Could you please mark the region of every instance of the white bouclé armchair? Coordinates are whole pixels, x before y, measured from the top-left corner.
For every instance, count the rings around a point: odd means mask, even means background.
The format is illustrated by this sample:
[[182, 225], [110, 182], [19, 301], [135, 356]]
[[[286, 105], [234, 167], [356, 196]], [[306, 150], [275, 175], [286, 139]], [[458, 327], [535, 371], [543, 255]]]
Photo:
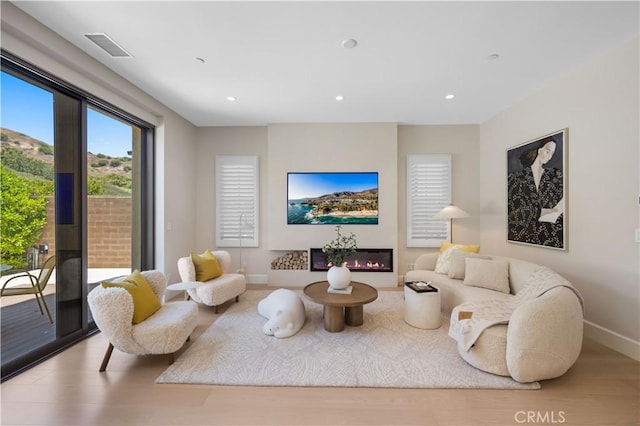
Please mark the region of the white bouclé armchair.
[[[98, 285], [88, 294], [88, 303], [97, 326], [110, 343], [99, 371], [105, 371], [114, 348], [126, 353], [137, 355], [168, 354], [170, 365], [174, 359], [174, 353], [180, 349], [189, 338], [198, 323], [198, 308], [196, 304], [190, 301], [180, 301], [161, 304], [160, 309], [141, 322], [133, 325], [134, 303], [131, 294], [122, 287], [105, 287]], [[162, 301], [167, 284], [163, 273], [155, 270], [141, 272], [159, 301]], [[121, 281], [124, 277], [112, 281]]]
[[[235, 298], [237, 303], [240, 295], [246, 291], [246, 277], [242, 274], [228, 272], [231, 264], [231, 257], [228, 251], [222, 250], [217, 250], [211, 252], [216, 258], [220, 268], [222, 275], [216, 278], [203, 282], [203, 284], [195, 288], [187, 290], [188, 295], [195, 301], [206, 305], [214, 307], [214, 312], [218, 313], [218, 306], [231, 299]], [[182, 282], [192, 282], [196, 281], [196, 270], [190, 255], [179, 259], [177, 263], [178, 269]]]

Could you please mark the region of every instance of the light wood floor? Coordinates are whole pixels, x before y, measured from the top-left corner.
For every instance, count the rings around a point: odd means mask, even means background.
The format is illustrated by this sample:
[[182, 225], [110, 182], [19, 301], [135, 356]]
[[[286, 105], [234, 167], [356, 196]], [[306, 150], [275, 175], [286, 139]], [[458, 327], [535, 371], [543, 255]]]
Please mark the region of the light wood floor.
[[[601, 425], [607, 424], [640, 425], [640, 363], [587, 339], [580, 358], [571, 370], [561, 378], [541, 382], [543, 389], [532, 391], [472, 390], [422, 390], [400, 389], [233, 387], [193, 385], [155, 385], [154, 380], [167, 368], [167, 359], [163, 356], [138, 357], [114, 351], [106, 373], [97, 373], [107, 344], [103, 336], [98, 334], [0, 385], [1, 425], [324, 425], [493, 425], [528, 424]], [[192, 342], [218, 317], [210, 307], [200, 307], [200, 324], [192, 336]], [[224, 312], [229, 303], [219, 310]]]

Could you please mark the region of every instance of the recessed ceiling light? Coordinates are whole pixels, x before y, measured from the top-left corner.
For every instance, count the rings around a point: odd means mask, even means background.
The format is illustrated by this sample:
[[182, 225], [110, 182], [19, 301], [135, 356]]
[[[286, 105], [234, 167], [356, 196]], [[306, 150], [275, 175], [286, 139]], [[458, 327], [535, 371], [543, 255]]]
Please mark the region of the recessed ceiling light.
[[228, 96], [226, 99], [231, 102], [236, 101], [237, 98], [233, 96]]
[[455, 95], [453, 94], [447, 94], [445, 97], [445, 99], [450, 100], [455, 98]]
[[356, 47], [358, 43], [357, 40], [353, 39], [344, 39], [341, 44], [343, 48], [347, 49], [351, 49]]
[[339, 95], [334, 98], [338, 101], [342, 101], [344, 100], [344, 96], [340, 95]]
[[494, 53], [490, 55], [486, 58], [489, 60], [496, 60], [500, 58], [500, 55], [498, 53]]

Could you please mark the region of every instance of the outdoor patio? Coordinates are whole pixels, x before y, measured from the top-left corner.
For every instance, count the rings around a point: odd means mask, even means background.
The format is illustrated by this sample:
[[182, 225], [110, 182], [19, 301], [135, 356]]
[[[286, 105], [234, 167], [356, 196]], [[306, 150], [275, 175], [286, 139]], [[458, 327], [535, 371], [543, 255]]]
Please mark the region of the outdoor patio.
[[[13, 361], [20, 356], [56, 339], [56, 280], [55, 270], [43, 293], [54, 322], [50, 322], [46, 313], [41, 314], [34, 295], [30, 294], [13, 296], [6, 296], [0, 297], [0, 336], [1, 348], [0, 355], [3, 364]], [[103, 268], [89, 270], [88, 279], [89, 283], [96, 283], [116, 277], [129, 274], [131, 269], [125, 268]], [[1, 286], [14, 275], [2, 275], [0, 279]], [[17, 278], [9, 285], [19, 285], [28, 282]], [[37, 276], [40, 270], [34, 270], [29, 272]], [[89, 289], [93, 288], [97, 284], [89, 284]]]

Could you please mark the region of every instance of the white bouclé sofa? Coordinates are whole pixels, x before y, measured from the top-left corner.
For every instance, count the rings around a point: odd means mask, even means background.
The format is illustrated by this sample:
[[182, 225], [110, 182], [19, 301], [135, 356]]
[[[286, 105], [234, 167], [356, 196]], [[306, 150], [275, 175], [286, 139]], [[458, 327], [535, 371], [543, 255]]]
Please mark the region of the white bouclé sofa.
[[[441, 290], [442, 312], [451, 316], [449, 335], [458, 341], [458, 351], [464, 360], [475, 367], [494, 374], [511, 377], [522, 383], [554, 378], [562, 375], [575, 363], [581, 350], [583, 335], [583, 304], [581, 296], [566, 279], [548, 268], [518, 259], [497, 256], [463, 255], [457, 252], [457, 273], [449, 274], [434, 272], [440, 253], [423, 254], [417, 259], [412, 270], [406, 274], [405, 281], [430, 281]], [[472, 281], [484, 278], [477, 267], [488, 264], [505, 266], [508, 279], [508, 288], [500, 291], [479, 286]], [[460, 277], [460, 265], [466, 268], [466, 276]], [[485, 274], [484, 279], [489, 280], [492, 274]]]

